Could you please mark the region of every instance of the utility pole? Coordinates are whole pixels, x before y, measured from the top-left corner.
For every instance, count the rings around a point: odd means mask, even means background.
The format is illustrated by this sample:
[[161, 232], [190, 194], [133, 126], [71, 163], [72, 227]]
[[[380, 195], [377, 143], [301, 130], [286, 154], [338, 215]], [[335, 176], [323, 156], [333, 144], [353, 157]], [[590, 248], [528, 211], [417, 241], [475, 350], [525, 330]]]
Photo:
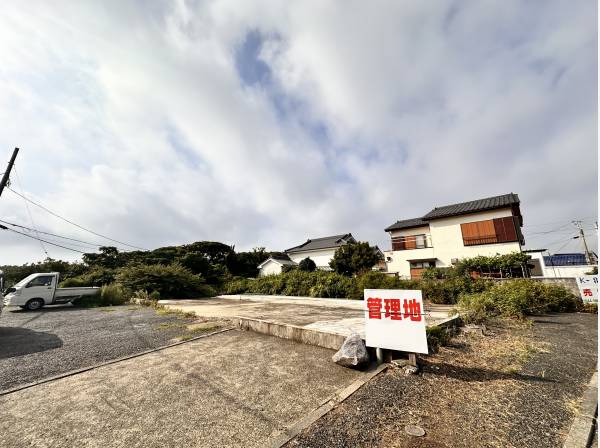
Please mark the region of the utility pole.
[[4, 188], [8, 182], [11, 171], [15, 161], [17, 155], [20, 149], [16, 147], [14, 150], [5, 172], [1, 180], [0, 181], [0, 197], [2, 193]]
[[575, 226], [579, 229], [579, 236], [581, 239], [583, 243], [585, 252], [586, 260], [589, 265], [593, 264], [593, 261], [592, 256], [588, 248], [584, 232], [582, 226], [582, 221], [578, 220], [576, 221], [572, 221]]

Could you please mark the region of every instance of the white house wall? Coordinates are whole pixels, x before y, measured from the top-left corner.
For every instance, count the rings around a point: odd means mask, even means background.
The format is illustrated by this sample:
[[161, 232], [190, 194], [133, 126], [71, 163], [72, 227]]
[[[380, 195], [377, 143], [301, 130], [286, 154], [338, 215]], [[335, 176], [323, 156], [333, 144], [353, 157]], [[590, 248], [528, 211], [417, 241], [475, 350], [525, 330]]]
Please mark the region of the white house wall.
[[391, 258], [388, 262], [388, 272], [397, 272], [400, 277], [410, 278], [410, 265], [408, 260], [425, 259], [436, 259], [436, 267], [448, 267], [452, 265], [452, 259], [470, 258], [481, 255], [486, 256], [492, 256], [498, 254], [504, 254], [521, 251], [520, 242], [514, 242], [468, 246], [464, 245], [460, 224], [511, 216], [512, 212], [510, 208], [495, 210], [459, 216], [431, 220], [427, 226], [390, 232], [392, 237], [401, 236], [407, 236], [419, 234], [430, 234], [432, 247], [428, 248], [385, 252], [386, 259]]
[[269, 260], [260, 268], [259, 272], [259, 276], [262, 277], [269, 275], [276, 275], [281, 273], [282, 271], [282, 265], [271, 260]]
[[304, 259], [308, 257], [316, 264], [317, 268], [324, 269], [330, 269], [329, 264], [335, 253], [336, 248], [330, 248], [332, 249], [327, 249], [307, 251], [301, 252], [292, 253], [288, 253], [289, 258], [293, 261], [297, 263]]

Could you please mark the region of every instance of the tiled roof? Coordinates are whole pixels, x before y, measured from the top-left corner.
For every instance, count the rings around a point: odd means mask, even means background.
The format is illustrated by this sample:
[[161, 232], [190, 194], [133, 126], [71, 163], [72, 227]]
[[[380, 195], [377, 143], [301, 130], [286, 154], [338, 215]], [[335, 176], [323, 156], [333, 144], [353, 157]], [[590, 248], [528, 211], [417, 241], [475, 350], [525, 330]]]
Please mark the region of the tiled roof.
[[424, 216], [423, 216], [422, 220], [428, 220], [445, 217], [456, 216], [476, 212], [512, 206], [513, 205], [519, 205], [520, 201], [517, 194], [511, 193], [509, 194], [501, 195], [455, 204], [453, 204], [435, 208]]
[[387, 231], [405, 229], [428, 225], [428, 221], [433, 219], [442, 218], [495, 209], [507, 207], [514, 205], [519, 205], [520, 201], [517, 194], [512, 193], [460, 203], [453, 204], [435, 208], [422, 217], [398, 221], [384, 229]]
[[273, 261], [279, 264], [284, 265], [296, 265], [298, 264], [294, 262], [288, 258], [286, 259], [282, 257], [277, 257], [272, 256], [267, 259], [257, 266], [260, 269], [270, 261]]
[[428, 222], [425, 221], [421, 218], [415, 218], [411, 219], [408, 219], [397, 222], [387, 227], [384, 231], [398, 230], [411, 228], [423, 226], [427, 226]]
[[337, 235], [313, 239], [309, 239], [304, 243], [298, 246], [293, 247], [284, 251], [287, 253], [303, 252], [304, 251], [324, 249], [330, 248], [339, 247], [350, 242], [355, 242], [355, 240], [350, 233], [345, 234]]

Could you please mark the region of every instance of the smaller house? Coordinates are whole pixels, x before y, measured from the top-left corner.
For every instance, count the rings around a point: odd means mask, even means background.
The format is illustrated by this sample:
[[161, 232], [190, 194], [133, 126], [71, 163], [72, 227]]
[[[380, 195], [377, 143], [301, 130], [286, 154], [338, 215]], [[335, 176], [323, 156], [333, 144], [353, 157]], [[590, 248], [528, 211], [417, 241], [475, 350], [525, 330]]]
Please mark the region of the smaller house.
[[574, 278], [583, 275], [593, 270], [597, 265], [588, 264], [585, 254], [581, 253], [569, 253], [549, 255], [542, 255], [547, 249], [536, 249], [534, 250], [525, 250], [524, 253], [527, 253], [532, 259], [527, 263], [531, 266], [530, 271], [531, 277], [561, 278]]
[[285, 265], [297, 265], [302, 259], [309, 258], [316, 263], [317, 269], [324, 270], [331, 270], [329, 263], [333, 257], [337, 249], [342, 246], [349, 243], [357, 243], [351, 233], [311, 239], [299, 245], [290, 248], [285, 251], [286, 258], [282, 257], [271, 257], [259, 265], [259, 276], [273, 275], [281, 273]]
[[283, 256], [274, 256], [270, 257], [258, 266], [259, 272], [259, 276], [263, 277], [263, 276], [280, 274], [283, 270], [285, 266], [296, 266], [297, 264], [289, 259], [289, 257], [281, 255]]

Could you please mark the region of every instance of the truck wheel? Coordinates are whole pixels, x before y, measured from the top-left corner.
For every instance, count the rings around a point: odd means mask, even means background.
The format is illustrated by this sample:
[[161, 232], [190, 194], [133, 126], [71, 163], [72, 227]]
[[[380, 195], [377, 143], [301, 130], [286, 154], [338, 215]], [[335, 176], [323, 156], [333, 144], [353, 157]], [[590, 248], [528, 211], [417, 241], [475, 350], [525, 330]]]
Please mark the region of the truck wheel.
[[43, 300], [38, 298], [35, 298], [30, 300], [26, 303], [25, 308], [30, 311], [33, 311], [41, 309], [44, 305], [44, 301]]

